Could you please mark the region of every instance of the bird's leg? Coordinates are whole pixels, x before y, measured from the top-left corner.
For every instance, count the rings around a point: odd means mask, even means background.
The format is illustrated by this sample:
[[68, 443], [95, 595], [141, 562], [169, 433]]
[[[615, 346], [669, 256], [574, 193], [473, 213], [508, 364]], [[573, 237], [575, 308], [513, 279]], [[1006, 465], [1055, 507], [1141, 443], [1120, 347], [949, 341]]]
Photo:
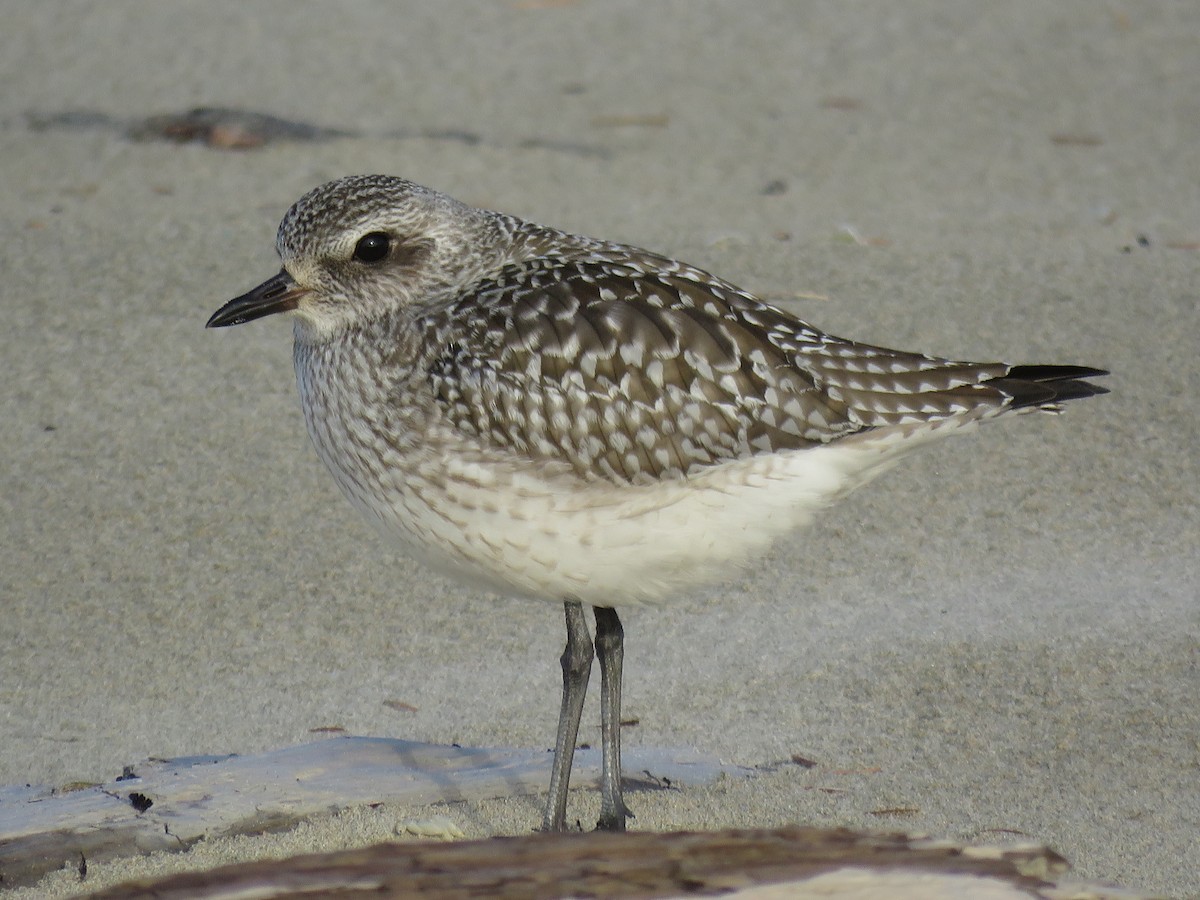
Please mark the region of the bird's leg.
[[548, 798], [542, 825], [542, 831], [557, 832], [566, 830], [565, 818], [568, 787], [579, 726], [594, 654], [593, 646], [581, 604], [577, 601], [566, 601], [564, 605], [567, 630], [567, 643], [561, 658], [563, 674], [563, 694]]
[[602, 803], [597, 829], [608, 831], [624, 831], [627, 817], [633, 816], [623, 801], [620, 744], [620, 715], [623, 655], [623, 629], [615, 609], [607, 607], [595, 607], [596, 629], [595, 645], [599, 658], [601, 673], [602, 777], [601, 787]]

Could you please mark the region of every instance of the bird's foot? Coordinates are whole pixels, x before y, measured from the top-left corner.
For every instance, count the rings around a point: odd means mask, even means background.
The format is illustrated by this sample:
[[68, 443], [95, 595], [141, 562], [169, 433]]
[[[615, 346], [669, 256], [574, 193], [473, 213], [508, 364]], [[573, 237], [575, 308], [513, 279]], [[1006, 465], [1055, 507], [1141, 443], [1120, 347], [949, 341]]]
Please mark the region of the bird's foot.
[[596, 831], [615, 832], [626, 832], [626, 819], [637, 817], [622, 803], [619, 811], [613, 812], [602, 811], [596, 826]]

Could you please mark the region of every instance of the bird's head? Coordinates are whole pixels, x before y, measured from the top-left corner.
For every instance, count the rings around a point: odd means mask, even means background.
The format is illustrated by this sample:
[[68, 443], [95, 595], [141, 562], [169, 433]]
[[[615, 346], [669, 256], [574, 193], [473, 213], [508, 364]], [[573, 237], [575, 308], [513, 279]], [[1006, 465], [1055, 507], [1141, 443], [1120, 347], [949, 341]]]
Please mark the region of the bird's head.
[[207, 322], [208, 328], [236, 325], [279, 312], [293, 312], [298, 322], [297, 339], [321, 343], [353, 325], [437, 296], [486, 274], [505, 235], [497, 217], [395, 176], [349, 176], [319, 186], [297, 201], [282, 218], [275, 245], [283, 265], [279, 274], [222, 306]]

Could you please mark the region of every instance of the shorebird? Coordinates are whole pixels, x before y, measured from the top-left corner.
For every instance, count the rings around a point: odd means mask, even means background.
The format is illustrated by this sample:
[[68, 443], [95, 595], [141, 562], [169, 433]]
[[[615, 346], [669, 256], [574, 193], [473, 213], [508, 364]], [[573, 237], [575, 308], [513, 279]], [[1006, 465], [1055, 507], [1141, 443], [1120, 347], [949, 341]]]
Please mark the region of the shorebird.
[[[566, 624], [562, 700], [543, 830], [565, 830], [567, 791], [581, 713], [594, 655], [601, 668], [602, 765], [600, 830], [624, 830], [629, 812], [622, 796], [619, 731], [624, 631], [615, 608], [662, 602], [754, 558], [780, 538], [917, 447], [1008, 413], [1059, 410], [1063, 402], [1107, 392], [1087, 379], [1108, 373], [1088, 366], [964, 362], [864, 344], [826, 334], [732, 284], [689, 264], [632, 246], [583, 237], [473, 207], [401, 178], [373, 175], [342, 178], [314, 189], [289, 208], [277, 233], [281, 272], [214, 312], [207, 327], [231, 326], [285, 311], [294, 317], [294, 362], [307, 429], [318, 453], [351, 503], [419, 559], [490, 589], [564, 604]], [[594, 650], [583, 606], [595, 610]]]

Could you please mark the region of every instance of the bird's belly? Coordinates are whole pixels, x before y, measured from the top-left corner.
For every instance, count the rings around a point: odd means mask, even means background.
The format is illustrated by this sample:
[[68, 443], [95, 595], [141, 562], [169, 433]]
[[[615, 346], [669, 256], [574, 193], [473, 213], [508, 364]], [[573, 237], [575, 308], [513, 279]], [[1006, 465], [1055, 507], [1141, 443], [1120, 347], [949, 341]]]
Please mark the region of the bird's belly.
[[401, 542], [410, 554], [444, 572], [496, 591], [555, 601], [574, 599], [595, 605], [623, 606], [663, 602], [688, 588], [728, 576], [730, 567], [750, 562], [784, 534], [809, 522], [813, 514], [863, 479], [861, 473], [881, 458], [878, 450], [851, 451], [826, 447], [759, 456], [718, 466], [692, 477], [644, 485], [618, 485], [603, 481], [586, 481], [552, 465], [455, 442], [430, 434], [400, 450], [394, 441], [378, 452], [351, 435], [337, 436], [319, 427], [311, 430], [316, 448], [351, 501], [385, 533]]

